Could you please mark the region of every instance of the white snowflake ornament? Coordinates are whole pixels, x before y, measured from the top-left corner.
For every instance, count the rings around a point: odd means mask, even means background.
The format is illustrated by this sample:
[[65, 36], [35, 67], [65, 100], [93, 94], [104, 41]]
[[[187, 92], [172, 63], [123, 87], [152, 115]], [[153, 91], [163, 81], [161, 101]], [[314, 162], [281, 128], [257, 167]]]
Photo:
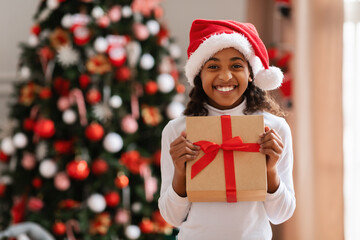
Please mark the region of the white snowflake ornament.
[[74, 50], [72, 46], [68, 45], [64, 45], [59, 48], [57, 57], [58, 59], [58, 60], [62, 66], [67, 67], [73, 65], [74, 65], [79, 62], [79, 53], [75, 50]]

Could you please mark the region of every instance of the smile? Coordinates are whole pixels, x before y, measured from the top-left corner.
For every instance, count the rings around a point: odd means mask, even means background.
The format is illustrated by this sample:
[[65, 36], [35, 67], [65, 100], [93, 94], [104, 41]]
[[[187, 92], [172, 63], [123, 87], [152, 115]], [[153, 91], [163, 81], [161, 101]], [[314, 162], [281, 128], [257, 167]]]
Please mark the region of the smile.
[[221, 92], [229, 92], [233, 90], [238, 86], [235, 85], [231, 85], [233, 86], [214, 86], [215, 89]]

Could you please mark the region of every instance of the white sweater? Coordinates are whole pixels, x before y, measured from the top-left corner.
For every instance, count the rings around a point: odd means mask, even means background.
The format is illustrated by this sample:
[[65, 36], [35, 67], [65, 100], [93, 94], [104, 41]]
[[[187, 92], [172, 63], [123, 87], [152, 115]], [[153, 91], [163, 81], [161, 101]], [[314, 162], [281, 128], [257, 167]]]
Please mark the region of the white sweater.
[[[164, 129], [162, 135], [161, 166], [161, 174], [162, 178], [161, 189], [161, 194], [159, 200], [159, 208], [162, 215], [166, 221], [179, 229], [178, 240], [185, 240], [266, 240], [272, 238], [272, 233], [269, 221], [275, 224], [279, 224], [289, 219], [294, 212], [296, 203], [292, 177], [293, 161], [292, 140], [290, 128], [284, 119], [265, 112], [259, 112], [255, 114], [264, 116], [265, 125], [276, 130], [281, 137], [284, 144], [284, 149], [277, 166], [278, 171], [280, 178], [280, 185], [277, 191], [272, 194], [267, 194], [265, 202], [239, 202], [235, 203], [219, 202], [196, 202], [190, 203], [187, 198], [179, 197], [172, 187], [172, 182], [174, 170], [172, 159], [169, 153], [170, 143], [182, 133], [185, 129], [185, 116], [180, 117], [170, 121]], [[207, 105], [209, 116], [230, 115], [244, 115], [245, 101], [238, 106], [229, 110], [220, 110]]]

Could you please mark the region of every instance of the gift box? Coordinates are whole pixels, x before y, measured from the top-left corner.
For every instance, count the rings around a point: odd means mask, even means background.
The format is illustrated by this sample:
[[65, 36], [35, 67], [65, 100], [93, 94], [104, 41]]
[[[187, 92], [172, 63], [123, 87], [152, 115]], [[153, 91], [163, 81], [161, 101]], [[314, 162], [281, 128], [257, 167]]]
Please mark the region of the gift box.
[[197, 158], [186, 163], [186, 189], [188, 198], [190, 202], [226, 202], [249, 201], [264, 201], [267, 191], [266, 160], [265, 155], [259, 152], [259, 144], [256, 143], [260, 134], [264, 132], [264, 121], [262, 115], [240, 116], [226, 116], [212, 116], [190, 117], [186, 117], [186, 125], [187, 139], [197, 145], [201, 146], [201, 151]]

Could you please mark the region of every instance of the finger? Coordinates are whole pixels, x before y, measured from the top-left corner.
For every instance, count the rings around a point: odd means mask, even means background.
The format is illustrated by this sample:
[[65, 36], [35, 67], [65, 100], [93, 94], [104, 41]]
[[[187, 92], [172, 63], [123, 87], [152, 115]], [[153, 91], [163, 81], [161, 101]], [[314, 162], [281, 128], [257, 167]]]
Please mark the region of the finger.
[[169, 152], [170, 152], [171, 157], [174, 159], [182, 156], [186, 154], [194, 155], [198, 155], [199, 153], [199, 149], [197, 148], [192, 144], [186, 141], [183, 142], [170, 148]]
[[279, 136], [273, 133], [270, 133], [268, 134], [262, 138], [259, 139], [259, 143], [262, 144], [266, 142], [274, 140], [282, 147], [283, 147], [283, 144], [281, 138], [279, 138]]
[[187, 154], [185, 155], [184, 155], [180, 157], [175, 159], [174, 161], [174, 165], [179, 167], [183, 167], [185, 163], [186, 162], [192, 160], [193, 160], [198, 156], [192, 155]]
[[271, 159], [278, 159], [280, 158], [280, 154], [279, 154], [275, 152], [271, 149], [266, 149], [266, 148], [264, 149], [260, 149], [260, 152], [264, 154], [270, 158]]
[[261, 144], [260, 147], [260, 149], [268, 149], [273, 151], [279, 154], [281, 154], [283, 150], [283, 147], [279, 145], [277, 141], [273, 139], [271, 140], [270, 140]]

